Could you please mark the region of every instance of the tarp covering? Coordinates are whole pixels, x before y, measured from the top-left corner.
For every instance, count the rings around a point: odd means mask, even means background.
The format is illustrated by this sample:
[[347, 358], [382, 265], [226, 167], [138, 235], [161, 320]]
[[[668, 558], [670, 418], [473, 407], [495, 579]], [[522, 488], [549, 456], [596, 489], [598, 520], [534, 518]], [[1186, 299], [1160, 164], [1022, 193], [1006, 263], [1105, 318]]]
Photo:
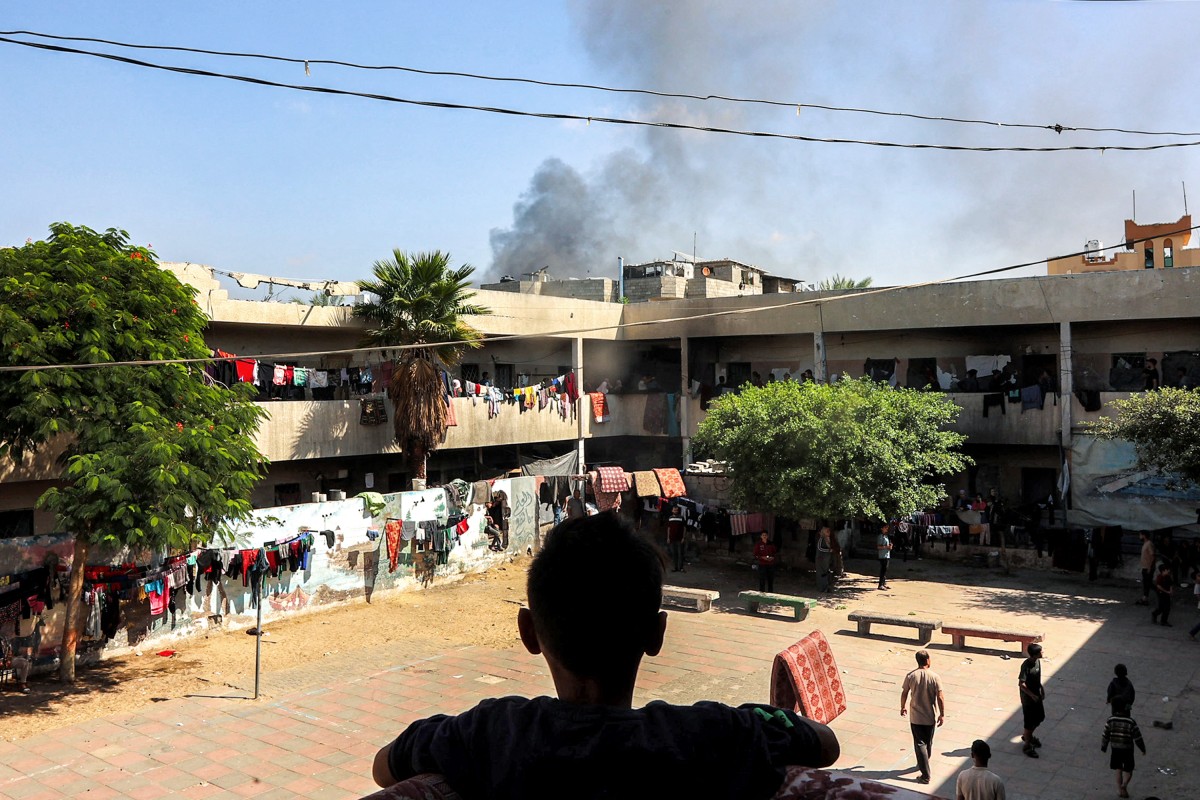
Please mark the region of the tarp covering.
[[577, 449], [555, 458], [536, 460], [530, 460], [522, 459], [522, 474], [526, 476], [567, 476], [579, 474], [579, 455]]
[[1068, 513], [1070, 525], [1084, 527], [1118, 525], [1135, 530], [1149, 530], [1186, 525], [1195, 522], [1200, 501], [1200, 487], [1192, 486], [1182, 490], [1168, 490], [1165, 478], [1137, 468], [1133, 444], [1118, 440], [1104, 440], [1089, 436], [1076, 436], [1073, 441], [1070, 468], [1071, 509]]

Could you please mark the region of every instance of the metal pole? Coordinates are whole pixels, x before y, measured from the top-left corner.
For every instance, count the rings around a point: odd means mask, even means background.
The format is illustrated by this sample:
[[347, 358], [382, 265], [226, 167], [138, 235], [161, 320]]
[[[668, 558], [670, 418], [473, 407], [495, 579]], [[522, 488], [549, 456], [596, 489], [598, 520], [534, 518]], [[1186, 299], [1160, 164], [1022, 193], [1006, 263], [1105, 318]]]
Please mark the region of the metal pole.
[[261, 663], [262, 611], [263, 594], [260, 590], [257, 606], [256, 623], [255, 679], [254, 686], [254, 695], [253, 699], [258, 700], [260, 692], [260, 667]]

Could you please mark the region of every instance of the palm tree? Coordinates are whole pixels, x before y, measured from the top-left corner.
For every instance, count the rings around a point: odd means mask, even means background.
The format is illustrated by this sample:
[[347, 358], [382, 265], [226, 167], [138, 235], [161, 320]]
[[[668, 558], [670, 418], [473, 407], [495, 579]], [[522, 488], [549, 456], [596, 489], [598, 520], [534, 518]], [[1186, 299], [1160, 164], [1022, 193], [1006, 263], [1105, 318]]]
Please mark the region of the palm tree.
[[873, 279], [869, 277], [859, 280], [846, 276], [836, 275], [822, 280], [818, 285], [818, 290], [830, 290], [863, 289], [872, 286]]
[[393, 404], [395, 437], [405, 453], [413, 480], [425, 481], [427, 454], [434, 451], [446, 433], [445, 389], [438, 369], [456, 366], [467, 350], [482, 346], [482, 334], [463, 320], [463, 316], [490, 314], [490, 309], [470, 304], [469, 278], [475, 268], [466, 264], [452, 269], [450, 254], [440, 251], [407, 253], [395, 248], [392, 258], [374, 262], [372, 280], [358, 281], [361, 290], [379, 299], [355, 305], [354, 316], [365, 321], [368, 327], [362, 339], [365, 346], [403, 346], [387, 391]]

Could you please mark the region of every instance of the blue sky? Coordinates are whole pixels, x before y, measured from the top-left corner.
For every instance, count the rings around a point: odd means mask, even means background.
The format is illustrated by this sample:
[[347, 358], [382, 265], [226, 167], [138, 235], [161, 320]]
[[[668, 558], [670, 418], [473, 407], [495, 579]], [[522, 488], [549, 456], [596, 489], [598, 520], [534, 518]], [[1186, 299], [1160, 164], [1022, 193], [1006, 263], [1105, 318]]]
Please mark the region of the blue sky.
[[[1173, 221], [1183, 213], [1182, 180], [1200, 204], [1200, 151], [1190, 147], [1146, 153], [985, 154], [936, 152], [766, 140], [419, 108], [180, 75], [0, 43], [0, 246], [42, 236], [54, 220], [125, 229], [165, 259], [288, 277], [353, 280], [392, 250], [446, 249], [486, 277], [549, 265], [557, 276], [614, 274], [617, 255], [635, 263], [695, 249], [702, 258], [732, 257], [805, 281], [840, 273], [894, 283], [945, 277], [1078, 250], [1089, 237], [1116, 244], [1136, 190], [1139, 222]], [[1200, 131], [1194, 46], [1200, 4], [1188, 2], [800, 2], [726, 3], [609, 0], [605, 2], [413, 3], [7, 2], [0, 12], [0, 28], [161, 44], [814, 103], [1039, 124]], [[413, 98], [588, 115], [670, 120], [828, 137], [976, 145], [1140, 144], [1200, 140], [1039, 131], [910, 121], [866, 115], [705, 103], [315, 66], [307, 78], [300, 66], [145, 51], [131, 54], [148, 61]]]

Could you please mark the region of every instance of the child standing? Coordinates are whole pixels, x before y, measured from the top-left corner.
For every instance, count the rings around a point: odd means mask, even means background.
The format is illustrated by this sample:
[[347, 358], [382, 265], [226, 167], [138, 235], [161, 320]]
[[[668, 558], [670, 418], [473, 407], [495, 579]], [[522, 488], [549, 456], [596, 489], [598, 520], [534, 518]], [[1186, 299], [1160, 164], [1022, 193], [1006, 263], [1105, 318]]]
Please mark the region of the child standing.
[[1102, 753], [1111, 745], [1110, 768], [1116, 771], [1119, 798], [1126, 798], [1130, 796], [1127, 789], [1134, 767], [1134, 744], [1145, 754], [1146, 750], [1142, 736], [1136, 722], [1130, 717], [1128, 708], [1118, 702], [1113, 702], [1113, 715], [1106, 722], [1102, 739]]

